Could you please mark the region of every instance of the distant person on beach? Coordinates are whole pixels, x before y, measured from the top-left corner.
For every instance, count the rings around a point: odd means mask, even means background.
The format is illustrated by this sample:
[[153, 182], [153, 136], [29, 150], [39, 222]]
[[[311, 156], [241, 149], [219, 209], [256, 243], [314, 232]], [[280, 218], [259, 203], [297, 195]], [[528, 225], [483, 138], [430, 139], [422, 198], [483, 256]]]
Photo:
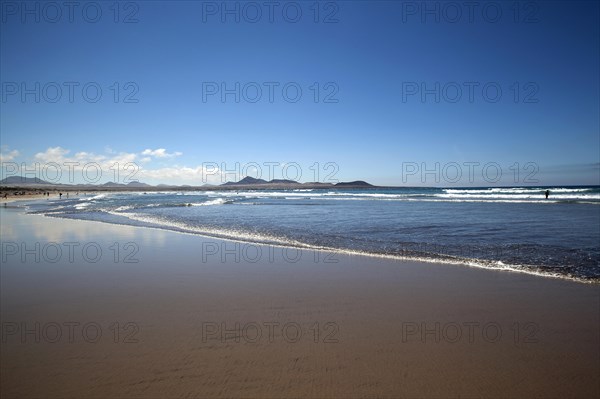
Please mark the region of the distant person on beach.
[[545, 198], [548, 199], [550, 192], [551, 191], [547, 190], [545, 192]]
[[62, 193], [59, 193], [59, 198], [62, 198]]

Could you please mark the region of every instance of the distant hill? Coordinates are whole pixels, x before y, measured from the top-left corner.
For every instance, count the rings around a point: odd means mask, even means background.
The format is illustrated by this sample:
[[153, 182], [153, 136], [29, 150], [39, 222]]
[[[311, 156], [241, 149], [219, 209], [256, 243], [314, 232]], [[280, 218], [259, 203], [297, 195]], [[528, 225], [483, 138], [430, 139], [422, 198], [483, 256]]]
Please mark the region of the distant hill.
[[257, 186], [257, 188], [267, 188], [264, 186], [273, 186], [273, 188], [283, 188], [290, 187], [288, 188], [303, 187], [315, 187], [360, 188], [376, 187], [364, 181], [340, 182], [336, 184], [315, 182], [309, 183], [300, 183], [296, 181], [287, 179], [275, 179], [268, 181], [251, 177], [248, 176], [237, 182], [228, 182], [221, 185], [222, 186]]
[[223, 184], [222, 185], [222, 186], [241, 185], [247, 185], [264, 184], [268, 184], [268, 182], [262, 179], [258, 179], [248, 176], [244, 178], [237, 182], [227, 182]]
[[125, 185], [123, 184], [117, 183], [110, 181], [105, 183], [99, 186], [103, 187], [125, 187]]
[[151, 185], [137, 181], [133, 181], [127, 184], [117, 183], [110, 181], [100, 185], [100, 187], [113, 188], [117, 187], [126, 188], [142, 188], [153, 187]]
[[222, 186], [243, 185], [269, 185], [271, 184], [276, 185], [280, 185], [284, 184], [289, 185], [298, 185], [302, 184], [294, 180], [284, 179], [275, 179], [268, 181], [248, 176], [237, 182], [229, 182], [222, 184]]
[[350, 182], [340, 182], [336, 184], [335, 183], [335, 187], [374, 187], [374, 186], [364, 181], [354, 181]]
[[253, 189], [285, 189], [308, 188], [369, 188], [374, 186], [364, 181], [340, 182], [336, 184], [317, 182], [313, 182], [301, 183], [293, 180], [285, 179], [273, 179], [269, 181], [248, 176], [236, 182], [227, 182], [219, 186], [215, 185], [207, 184], [203, 186], [177, 185], [161, 184], [155, 186], [138, 181], [132, 181], [126, 184], [113, 182], [111, 181], [101, 184], [63, 184], [51, 183], [35, 177], [10, 176], [4, 179], [0, 180], [0, 185], [19, 186], [51, 186], [57, 189], [99, 190], [114, 191], [142, 191], [156, 189], [200, 189], [202, 186], [204, 190], [211, 189], [218, 190], [220, 186], [225, 190], [238, 189], [238, 186]]
[[13, 185], [16, 184], [25, 185], [34, 184], [49, 185], [54, 184], [40, 179], [36, 177], [31, 178], [29, 177], [15, 176], [11, 176], [4, 179], [0, 180], [0, 184], [9, 184]]

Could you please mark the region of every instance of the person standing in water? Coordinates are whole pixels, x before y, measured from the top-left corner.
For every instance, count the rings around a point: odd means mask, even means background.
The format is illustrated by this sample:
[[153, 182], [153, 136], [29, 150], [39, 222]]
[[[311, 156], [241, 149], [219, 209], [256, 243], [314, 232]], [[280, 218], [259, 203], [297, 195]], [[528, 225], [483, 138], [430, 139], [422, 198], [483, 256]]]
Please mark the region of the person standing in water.
[[545, 192], [545, 198], [548, 199], [550, 192], [551, 191], [547, 190]]

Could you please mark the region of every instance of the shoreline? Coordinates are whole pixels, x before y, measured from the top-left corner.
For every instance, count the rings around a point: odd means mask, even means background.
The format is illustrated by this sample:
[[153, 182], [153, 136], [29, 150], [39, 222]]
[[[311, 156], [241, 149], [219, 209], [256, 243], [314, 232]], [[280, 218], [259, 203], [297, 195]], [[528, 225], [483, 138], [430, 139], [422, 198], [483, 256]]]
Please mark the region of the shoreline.
[[[461, 257], [445, 254], [440, 254], [448, 258], [433, 259], [415, 256], [387, 254], [331, 247], [324, 247], [301, 243], [294, 245], [289, 243], [264, 242], [248, 240], [216, 234], [212, 235], [206, 232], [194, 231], [190, 228], [145, 225], [152, 222], [139, 222], [143, 224], [116, 223], [108, 221], [77, 218], [67, 218], [51, 215], [41, 214], [40, 216], [49, 217], [57, 219], [96, 222], [110, 225], [129, 226], [167, 231], [212, 239], [222, 240], [260, 246], [271, 246], [285, 248], [292, 248], [302, 250], [327, 252], [344, 255], [386, 259], [398, 262], [408, 262], [427, 263], [439, 265], [448, 265], [494, 271], [522, 274], [544, 278], [549, 278], [575, 282], [581, 284], [600, 285], [600, 280], [587, 279], [547, 272], [523, 269], [523, 265], [502, 264], [497, 266], [493, 263], [501, 262], [475, 258]], [[17, 201], [44, 199], [42, 198], [22, 198]], [[117, 215], [132, 220], [124, 215]]]
[[[39, 262], [13, 254], [0, 268], [3, 322], [31, 328], [40, 322], [41, 342], [34, 342], [31, 333], [21, 343], [18, 333], [9, 336], [1, 348], [2, 396], [89, 397], [123, 396], [148, 397], [180, 396], [225, 397], [557, 397], [589, 397], [598, 395], [600, 321], [596, 309], [599, 297], [597, 287], [564, 280], [446, 265], [337, 254], [331, 264], [307, 249], [297, 261], [285, 260], [285, 251], [274, 251], [255, 262], [240, 249], [225, 240], [159, 229], [66, 219], [34, 217], [17, 208], [0, 209], [3, 214], [2, 235], [5, 242], [25, 243], [26, 248], [66, 242], [98, 246], [106, 256], [95, 262], [85, 261], [76, 250], [74, 263], [65, 255], [57, 262], [42, 255]], [[54, 344], [44, 328], [69, 323], [100, 325], [105, 336], [92, 345], [76, 334], [72, 344], [64, 327], [62, 340]], [[136, 325], [136, 343], [114, 343], [113, 323]], [[135, 244], [137, 263], [115, 262], [115, 243], [123, 251], [128, 244]], [[301, 326], [302, 338], [296, 341], [279, 327], [272, 337], [265, 325]], [[481, 334], [481, 328], [488, 325], [502, 332], [496, 340]], [[468, 340], [467, 325], [479, 325], [474, 341]], [[457, 326], [463, 331], [457, 342], [450, 331]], [[261, 340], [247, 331], [262, 328]], [[323, 342], [334, 333], [335, 343]], [[222, 325], [234, 335], [223, 335]], [[125, 259], [129, 252], [120, 252], [119, 259]], [[320, 334], [315, 342], [315, 322]], [[523, 334], [514, 335], [515, 325]], [[212, 335], [205, 337], [207, 324]], [[428, 336], [422, 326], [432, 329]], [[219, 249], [215, 255], [207, 249]]]
[[86, 222], [94, 222], [119, 226], [128, 226], [151, 229], [162, 231], [166, 231], [200, 237], [208, 239], [214, 239], [251, 245], [295, 249], [310, 251], [316, 251], [343, 255], [385, 259], [397, 262], [406, 262], [425, 263], [437, 265], [447, 265], [472, 268], [498, 272], [504, 272], [522, 274], [544, 278], [551, 278], [585, 284], [600, 285], [600, 280], [585, 279], [557, 274], [553, 274], [545, 272], [538, 272], [516, 268], [516, 265], [504, 265], [508, 268], [498, 267], [492, 267], [477, 263], [475, 259], [469, 258], [464, 258], [465, 262], [459, 260], [445, 259], [440, 259], [436, 260], [427, 258], [395, 255], [336, 248], [332, 247], [319, 247], [306, 244], [302, 246], [297, 246], [289, 244], [260, 242], [215, 235], [213, 236], [206, 233], [187, 231], [183, 229], [170, 228], [120, 223], [113, 223], [106, 221], [71, 218], [61, 218], [60, 216], [44, 215], [39, 215], [46, 217], [81, 221]]
[[[58, 199], [60, 198], [58, 190], [51, 191], [49, 195], [41, 194], [37, 192], [39, 190], [35, 190], [31, 192], [25, 191], [25, 194], [15, 195], [11, 195], [6, 198], [0, 195], [0, 203], [6, 203], [26, 201], [33, 201], [47, 199]], [[77, 198], [81, 197], [85, 195], [90, 195], [92, 193], [84, 192], [81, 194], [77, 194], [77, 196], [72, 198]], [[81, 192], [73, 190], [68, 193], [77, 192]], [[116, 190], [110, 193], [118, 193]], [[23, 191], [22, 189], [17, 191]]]

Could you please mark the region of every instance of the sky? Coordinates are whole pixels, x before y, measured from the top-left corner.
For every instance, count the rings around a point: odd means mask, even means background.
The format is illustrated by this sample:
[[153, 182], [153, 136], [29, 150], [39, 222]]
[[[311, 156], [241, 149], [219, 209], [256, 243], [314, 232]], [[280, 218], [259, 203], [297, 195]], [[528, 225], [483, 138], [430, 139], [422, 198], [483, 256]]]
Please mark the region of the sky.
[[461, 186], [586, 185], [600, 184], [600, 31], [599, 2], [542, 2], [282, 1], [237, 2], [189, 1], [77, 2], [2, 2], [0, 46], [0, 109], [1, 178], [16, 174], [69, 183], [140, 180], [152, 184], [217, 184], [246, 176], [328, 182], [361, 180], [380, 185], [417, 186]]

